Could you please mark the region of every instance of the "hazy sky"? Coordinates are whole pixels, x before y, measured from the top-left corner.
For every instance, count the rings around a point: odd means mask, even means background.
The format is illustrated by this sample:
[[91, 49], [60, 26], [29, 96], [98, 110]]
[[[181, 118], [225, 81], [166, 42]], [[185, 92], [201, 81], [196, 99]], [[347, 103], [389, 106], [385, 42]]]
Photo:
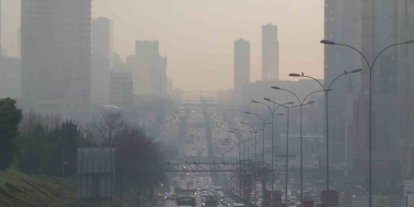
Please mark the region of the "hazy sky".
[[[249, 40], [251, 44], [251, 59], [252, 81], [257, 80], [261, 75], [261, 25], [271, 22], [278, 25], [279, 29], [281, 79], [286, 79], [289, 72], [304, 72], [321, 78], [323, 74], [323, 47], [319, 42], [323, 37], [323, 0], [176, 0], [93, 0], [93, 17], [105, 16], [113, 20], [114, 28], [114, 50], [124, 57], [134, 52], [134, 43], [136, 39], [145, 40], [160, 40], [160, 54], [168, 56], [168, 75], [173, 81], [175, 87], [180, 87], [189, 90], [209, 90], [228, 89], [233, 87], [233, 45], [235, 40], [241, 37]], [[3, 44], [9, 55], [14, 56], [18, 53], [17, 32], [20, 25], [20, 15], [19, 0], [2, 0], [3, 24]]]

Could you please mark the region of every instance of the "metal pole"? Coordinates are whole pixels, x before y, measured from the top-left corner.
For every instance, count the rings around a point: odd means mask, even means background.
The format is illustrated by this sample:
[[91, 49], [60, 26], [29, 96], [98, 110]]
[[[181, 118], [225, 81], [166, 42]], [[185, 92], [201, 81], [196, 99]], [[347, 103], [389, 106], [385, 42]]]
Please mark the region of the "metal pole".
[[264, 202], [266, 194], [266, 180], [265, 163], [265, 131], [265, 123], [263, 123], [263, 129], [262, 150], [262, 159], [263, 164], [262, 185], [262, 207], [266, 207], [263, 205], [265, 204]]
[[286, 160], [285, 173], [286, 171], [285, 178], [285, 206], [288, 207], [288, 181], [288, 174], [289, 166], [288, 168], [289, 160], [289, 121], [290, 113], [290, 109], [288, 106], [287, 111], [287, 123], [286, 140]]
[[239, 166], [239, 177], [238, 181], [239, 179], [238, 185], [239, 183], [239, 197], [241, 197], [241, 187], [242, 189], [241, 184], [241, 159], [240, 161], [241, 157], [241, 141], [239, 144], [239, 160], [238, 158]]
[[326, 89], [325, 92], [325, 106], [326, 112], [325, 110], [326, 132], [326, 176], [326, 184], [327, 184], [326, 188], [327, 192], [326, 197], [327, 201], [326, 203], [326, 207], [328, 207], [330, 185], [330, 170], [329, 165], [330, 167], [329, 150], [329, 113], [329, 93]]
[[272, 192], [271, 199], [271, 206], [273, 207], [274, 205], [274, 174], [274, 111], [272, 111], [272, 138], [271, 142], [272, 146], [272, 150], [271, 157], [272, 155], [271, 162], [272, 162], [271, 165], [271, 188]]
[[247, 146], [248, 149], [248, 145], [246, 145], [246, 143], [247, 140], [244, 140], [243, 143], [243, 151], [244, 159], [247, 159], [248, 154], [247, 153], [246, 146]]
[[[254, 171], [255, 169], [254, 178], [254, 193], [256, 199], [257, 197], [256, 193], [257, 191], [257, 168], [258, 170], [257, 165], [257, 135], [258, 131], [256, 130], [253, 132], [255, 133], [254, 140]], [[255, 203], [256, 205], [256, 200]]]
[[250, 160], [250, 139], [245, 140], [247, 141], [247, 160]]
[[368, 126], [369, 130], [369, 207], [372, 207], [372, 65], [369, 72], [370, 73], [369, 78], [369, 128]]
[[263, 167], [263, 171], [265, 168], [265, 154], [264, 156], [265, 152], [265, 132], [263, 129], [263, 133], [262, 146], [262, 157]]
[[300, 198], [301, 206], [303, 206], [303, 134], [302, 136], [303, 120], [302, 114], [303, 108], [303, 103], [300, 103]]
[[254, 162], [256, 165], [257, 157], [257, 135], [258, 131], [255, 131], [254, 144]]

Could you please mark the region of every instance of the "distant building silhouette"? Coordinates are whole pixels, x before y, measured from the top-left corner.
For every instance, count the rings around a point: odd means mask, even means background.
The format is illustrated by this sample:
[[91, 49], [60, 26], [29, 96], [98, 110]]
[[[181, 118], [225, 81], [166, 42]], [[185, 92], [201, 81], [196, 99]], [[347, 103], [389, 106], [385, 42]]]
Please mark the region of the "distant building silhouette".
[[97, 104], [105, 104], [109, 103], [109, 96], [110, 68], [111, 40], [112, 27], [109, 19], [100, 17], [102, 18], [93, 19], [91, 27], [91, 58], [92, 62], [91, 73], [91, 89], [92, 103]]
[[242, 38], [234, 42], [234, 93], [237, 100], [241, 100], [243, 97], [243, 88], [247, 86], [249, 84], [250, 80], [250, 45], [249, 41], [245, 40]]
[[10, 97], [16, 99], [20, 99], [21, 95], [20, 91], [21, 81], [21, 63], [20, 59], [9, 57], [4, 56], [0, 56], [0, 99], [3, 98]]
[[91, 97], [91, 85], [90, 81], [91, 75], [91, 0], [21, 0], [21, 45], [22, 67], [22, 97], [24, 104], [43, 107], [49, 109], [60, 109], [79, 108], [89, 105]]
[[167, 62], [167, 58], [159, 55], [159, 41], [141, 41], [137, 40], [136, 43], [136, 52], [135, 57], [131, 56], [127, 58], [127, 65], [133, 68], [134, 90], [134, 95], [155, 96], [162, 97], [166, 95], [167, 79], [166, 74]]
[[132, 73], [130, 72], [111, 72], [110, 83], [110, 104], [113, 105], [121, 107], [125, 107], [132, 106], [134, 98], [133, 93], [133, 84]]
[[262, 27], [262, 80], [279, 80], [279, 49], [278, 34], [278, 30], [277, 25], [273, 25], [269, 23], [270, 24], [264, 25]]
[[1, 34], [3, 29], [1, 24], [2, 18], [2, 4], [1, 0], [0, 1], [0, 99], [9, 97], [11, 98], [18, 99], [20, 98], [21, 72], [21, 63], [20, 59], [9, 57], [7, 57], [2, 47], [2, 38]]
[[1, 24], [2, 20], [1, 22], [2, 18], [2, 11], [1, 13], [2, 9], [2, 5], [1, 0], [0, 1], [0, 56], [2, 56], [2, 34], [1, 36], [2, 30], [2, 22]]

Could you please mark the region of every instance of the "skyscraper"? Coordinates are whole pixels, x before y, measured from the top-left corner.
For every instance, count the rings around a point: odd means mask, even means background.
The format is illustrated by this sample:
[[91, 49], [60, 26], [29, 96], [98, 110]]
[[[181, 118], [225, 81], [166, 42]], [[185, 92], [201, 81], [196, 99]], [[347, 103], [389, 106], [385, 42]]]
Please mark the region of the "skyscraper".
[[22, 98], [25, 103], [31, 105], [45, 106], [58, 109], [69, 108], [78, 108], [89, 104], [91, 97], [91, 86], [90, 82], [91, 64], [91, 0], [21, 0], [21, 27], [22, 83]]
[[[325, 39], [332, 40], [338, 42], [345, 43], [359, 47], [361, 40], [361, 0], [325, 0], [325, 33]], [[332, 163], [343, 165], [345, 152], [345, 116], [346, 100], [346, 94], [350, 92], [358, 92], [360, 88], [360, 74], [356, 74], [349, 77], [338, 79], [333, 86], [334, 91], [330, 93], [329, 116], [329, 125], [330, 129], [329, 138], [332, 145], [331, 159]], [[325, 87], [329, 87], [330, 82], [346, 70], [361, 68], [361, 58], [353, 51], [346, 48], [341, 48], [329, 46], [325, 46], [324, 57], [324, 79]]]
[[110, 81], [110, 101], [111, 105], [113, 105], [121, 107], [125, 107], [132, 106], [133, 102], [133, 86], [132, 73], [123, 71], [124, 72], [120, 72], [116, 71], [118, 72], [111, 72]]
[[[353, 140], [353, 151], [349, 153], [356, 167], [363, 170], [366, 165], [368, 149], [368, 123], [372, 128], [372, 153], [374, 164], [373, 177], [373, 186], [378, 185], [381, 181], [381, 186], [394, 191], [397, 186], [395, 178], [401, 176], [406, 177], [412, 175], [414, 168], [411, 164], [414, 159], [414, 151], [411, 125], [414, 120], [412, 104], [414, 100], [414, 81], [413, 65], [414, 47], [410, 45], [401, 45], [392, 48], [381, 54], [377, 60], [372, 72], [372, 113], [368, 114], [369, 73], [366, 69], [362, 74], [361, 82], [362, 93], [354, 102], [354, 112], [350, 118], [347, 135]], [[414, 39], [414, 2], [410, 0], [397, 0], [393, 1], [381, 0], [367, 0], [362, 2], [362, 22], [361, 49], [369, 61], [373, 60], [383, 49], [395, 43]], [[382, 177], [378, 179], [378, 172], [381, 172]], [[371, 114], [372, 122], [367, 121]], [[363, 111], [362, 116], [357, 112]], [[379, 167], [376, 163], [382, 163]], [[368, 68], [363, 64], [363, 68]]]
[[92, 102], [95, 104], [105, 104], [109, 103], [110, 62], [111, 46], [111, 22], [109, 19], [100, 17], [102, 18], [93, 19], [91, 27], [91, 65], [91, 92]]
[[234, 92], [236, 99], [240, 100], [243, 96], [243, 88], [249, 84], [250, 80], [250, 45], [249, 41], [245, 40], [242, 38], [234, 42]]
[[278, 34], [278, 30], [277, 25], [273, 25], [269, 23], [270, 24], [264, 25], [262, 27], [262, 80], [279, 80], [279, 49]]
[[2, 23], [1, 19], [2, 21], [2, 11], [1, 13], [2, 7], [1, 0], [0, 1], [0, 56], [2, 56], [2, 35], [1, 37], [2, 30], [2, 26], [1, 21]]
[[141, 41], [137, 40], [136, 43], [136, 54], [134, 59], [128, 58], [131, 59], [127, 62], [135, 62], [137, 69], [133, 71], [134, 87], [134, 94], [139, 95], [160, 96], [164, 96], [166, 92], [166, 83], [167, 79], [166, 74], [167, 62], [167, 58], [159, 55], [159, 41]]
[[91, 34], [92, 32], [91, 41], [91, 45], [92, 45], [91, 49], [92, 57], [95, 58], [101, 58], [107, 60], [111, 59], [110, 58], [111, 49], [111, 37], [112, 29], [111, 20], [107, 18], [103, 17], [93, 19], [91, 25]]

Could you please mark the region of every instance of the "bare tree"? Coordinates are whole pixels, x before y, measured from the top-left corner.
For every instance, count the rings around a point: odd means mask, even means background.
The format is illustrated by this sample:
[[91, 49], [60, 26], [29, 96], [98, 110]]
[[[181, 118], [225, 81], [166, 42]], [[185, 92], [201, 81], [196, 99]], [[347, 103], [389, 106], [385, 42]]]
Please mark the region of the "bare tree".
[[93, 133], [99, 137], [100, 137], [100, 140], [104, 146], [113, 146], [114, 136], [123, 128], [125, 128], [125, 124], [123, 120], [122, 115], [120, 112], [116, 111], [112, 111], [110, 112], [104, 112], [100, 114], [99, 118], [91, 123], [92, 128], [95, 133]]
[[19, 126], [19, 131], [22, 133], [26, 133], [33, 130], [34, 128], [38, 126], [42, 126], [45, 131], [48, 132], [53, 129], [60, 127], [63, 121], [61, 115], [55, 114], [45, 114], [47, 115], [38, 114], [32, 111], [30, 111], [23, 114], [23, 118]]

